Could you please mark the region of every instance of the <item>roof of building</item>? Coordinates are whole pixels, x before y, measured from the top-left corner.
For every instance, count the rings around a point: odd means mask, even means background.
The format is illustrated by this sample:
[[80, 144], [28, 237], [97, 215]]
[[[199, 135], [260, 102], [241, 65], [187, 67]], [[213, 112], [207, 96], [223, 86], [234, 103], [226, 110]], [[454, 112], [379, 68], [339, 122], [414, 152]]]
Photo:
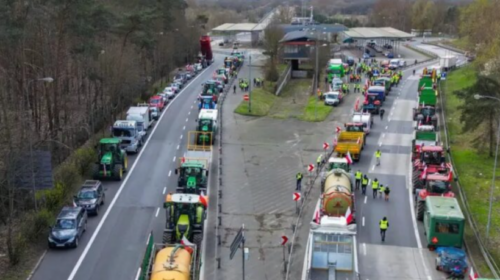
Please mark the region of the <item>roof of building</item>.
[[266, 24], [262, 23], [226, 23], [212, 29], [212, 31], [217, 32], [245, 32], [258, 31], [262, 31], [266, 26]]
[[337, 33], [348, 30], [349, 29], [345, 26], [340, 24], [328, 24], [310, 25], [306, 25], [286, 24], [281, 24], [280, 26], [286, 34], [287, 33], [297, 31], [310, 30], [313, 28], [320, 28], [323, 32], [332, 33]]
[[433, 216], [445, 217], [449, 219], [453, 219], [464, 220], [464, 216], [456, 199], [455, 198], [435, 196], [428, 196], [426, 199], [426, 203], [429, 210]]
[[356, 39], [396, 39], [400, 40], [403, 39], [407, 39], [415, 37], [414, 35], [405, 32], [391, 27], [375, 28], [367, 28], [363, 27], [361, 28], [352, 28], [347, 31], [344, 31], [345, 36], [349, 38]]
[[280, 40], [280, 43], [289, 42], [294, 42], [301, 41], [305, 42], [309, 41], [313, 44], [317, 37], [315, 33], [308, 31], [291, 31], [293, 32], [286, 33], [284, 37]]

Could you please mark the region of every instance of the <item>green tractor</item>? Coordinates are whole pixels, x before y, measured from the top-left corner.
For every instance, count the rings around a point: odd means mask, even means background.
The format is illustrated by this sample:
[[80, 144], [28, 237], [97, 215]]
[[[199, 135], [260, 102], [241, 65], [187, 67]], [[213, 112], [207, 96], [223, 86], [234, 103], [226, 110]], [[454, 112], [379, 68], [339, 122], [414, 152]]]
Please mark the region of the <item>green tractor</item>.
[[168, 194], [164, 203], [164, 207], [166, 210], [166, 226], [163, 233], [163, 243], [175, 244], [181, 241], [185, 237], [191, 242], [195, 244], [200, 248], [203, 237], [203, 225], [206, 218], [207, 203], [207, 199], [199, 195], [193, 194], [184, 194], [177, 193], [173, 194]]
[[113, 179], [119, 181], [123, 179], [123, 174], [127, 171], [128, 163], [127, 157], [125, 151], [120, 148], [121, 140], [117, 138], [104, 138], [99, 141], [99, 143], [96, 147], [98, 155], [98, 160], [94, 166], [93, 175], [94, 179], [98, 180], [103, 179]]
[[211, 109], [202, 109], [199, 114], [197, 121], [198, 121], [197, 130], [197, 134], [196, 139], [197, 145], [213, 145], [215, 141], [215, 137], [217, 130], [217, 110]]
[[208, 177], [209, 172], [208, 169], [208, 159], [203, 159], [185, 158], [183, 163], [175, 170], [175, 174], [178, 175], [178, 186], [176, 192], [180, 193], [199, 194], [203, 191], [206, 193], [207, 191]]

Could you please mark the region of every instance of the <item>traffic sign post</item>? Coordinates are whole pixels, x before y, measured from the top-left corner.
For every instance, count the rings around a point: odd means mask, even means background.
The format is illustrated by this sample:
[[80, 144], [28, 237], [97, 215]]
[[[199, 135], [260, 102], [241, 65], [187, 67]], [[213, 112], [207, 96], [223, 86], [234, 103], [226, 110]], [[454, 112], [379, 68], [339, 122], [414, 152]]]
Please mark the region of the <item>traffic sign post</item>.
[[324, 152], [324, 156], [325, 162], [329, 162], [327, 160], [329, 145], [327, 142], [324, 142], [323, 145]]
[[244, 94], [243, 97], [244, 101], [249, 101], [249, 95], [248, 94]]
[[296, 214], [298, 215], [300, 213], [299, 204], [298, 205], [300, 198], [301, 200], [301, 194], [298, 192], [294, 192], [293, 195], [293, 200], [295, 201], [296, 205]]
[[287, 265], [286, 256], [286, 248], [285, 244], [286, 246], [288, 239], [288, 237], [284, 235], [281, 236], [282, 241], [281, 243], [283, 250], [283, 257], [284, 269], [285, 274], [286, 272]]
[[245, 250], [244, 243], [245, 245], [244, 229], [244, 225], [243, 223], [240, 229], [233, 240], [233, 241], [230, 246], [230, 259], [231, 261], [239, 247], [242, 251], [242, 279], [245, 280]]

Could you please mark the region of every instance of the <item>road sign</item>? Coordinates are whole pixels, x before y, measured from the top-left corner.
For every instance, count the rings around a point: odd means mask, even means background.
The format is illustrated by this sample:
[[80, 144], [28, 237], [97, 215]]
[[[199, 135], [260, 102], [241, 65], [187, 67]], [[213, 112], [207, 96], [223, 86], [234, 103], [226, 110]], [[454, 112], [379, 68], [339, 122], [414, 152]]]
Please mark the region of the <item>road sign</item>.
[[336, 129], [336, 133], [339, 133], [341, 131], [341, 127], [337, 126]]
[[242, 224], [242, 226], [239, 230], [230, 246], [230, 258], [231, 260], [234, 256], [239, 247], [239, 246], [242, 242], [244, 238], [244, 236], [243, 231], [244, 227]]
[[301, 194], [297, 192], [294, 192], [293, 195], [293, 200], [295, 201], [299, 201], [301, 198]]
[[329, 148], [329, 144], [325, 142], [323, 144], [323, 149], [326, 150]]
[[243, 94], [243, 98], [245, 101], [249, 101], [249, 96], [250, 95], [246, 94], [244, 96]]
[[309, 164], [308, 167], [308, 171], [311, 172], [314, 170], [314, 165], [313, 164]]
[[282, 240], [281, 245], [283, 246], [287, 243], [288, 239], [288, 237], [284, 235], [282, 236], [281, 237]]
[[185, 157], [181, 157], [181, 163], [185, 163]]

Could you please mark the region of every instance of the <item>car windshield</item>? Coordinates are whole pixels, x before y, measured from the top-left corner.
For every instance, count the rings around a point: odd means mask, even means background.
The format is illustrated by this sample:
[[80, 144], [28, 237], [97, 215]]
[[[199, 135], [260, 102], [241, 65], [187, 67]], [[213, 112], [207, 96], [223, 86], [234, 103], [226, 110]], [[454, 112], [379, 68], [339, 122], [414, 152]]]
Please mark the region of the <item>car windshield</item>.
[[338, 98], [338, 94], [327, 94], [327, 98], [332, 99], [337, 99]]
[[58, 219], [56, 222], [55, 228], [58, 229], [72, 229], [76, 228], [76, 221], [73, 219]]
[[152, 104], [159, 104], [160, 102], [160, 100], [158, 99], [151, 99], [150, 102]]
[[96, 191], [92, 190], [83, 190], [78, 194], [78, 198], [81, 199], [87, 200], [88, 199], [93, 199], [97, 198], [97, 194]]
[[113, 137], [133, 137], [135, 134], [135, 132], [133, 128], [115, 128], [115, 126], [112, 130]]

